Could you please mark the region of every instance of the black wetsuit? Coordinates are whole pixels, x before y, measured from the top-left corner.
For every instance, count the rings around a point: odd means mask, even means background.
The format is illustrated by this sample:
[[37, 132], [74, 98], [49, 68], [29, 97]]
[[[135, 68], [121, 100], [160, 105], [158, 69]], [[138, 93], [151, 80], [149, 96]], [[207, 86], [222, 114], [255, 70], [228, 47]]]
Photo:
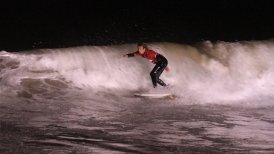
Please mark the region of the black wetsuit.
[[130, 57], [134, 57], [135, 55], [139, 55], [149, 60], [153, 63], [156, 64], [152, 71], [151, 70], [150, 74], [154, 88], [157, 87], [157, 83], [161, 85], [162, 86], [166, 86], [166, 84], [160, 79], [159, 78], [162, 73], [167, 66], [168, 64], [168, 62], [166, 58], [160, 54], [152, 50], [147, 50], [143, 53], [145, 54], [140, 54], [137, 50], [136, 52], [127, 54], [129, 58]]
[[155, 66], [150, 73], [150, 74], [154, 88], [157, 86], [157, 83], [161, 85], [162, 86], [166, 86], [166, 84], [159, 78], [162, 73], [167, 66], [168, 64], [168, 62], [166, 58], [160, 54], [157, 54], [156, 59], [157, 61], [155, 63], [156, 65]]

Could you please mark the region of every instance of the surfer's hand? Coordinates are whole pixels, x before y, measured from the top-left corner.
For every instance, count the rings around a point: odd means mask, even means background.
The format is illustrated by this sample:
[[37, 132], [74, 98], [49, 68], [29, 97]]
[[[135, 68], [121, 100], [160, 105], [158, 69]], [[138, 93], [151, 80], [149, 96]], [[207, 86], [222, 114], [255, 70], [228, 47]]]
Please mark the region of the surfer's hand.
[[165, 70], [166, 72], [170, 72], [170, 68], [168, 67], [166, 67]]

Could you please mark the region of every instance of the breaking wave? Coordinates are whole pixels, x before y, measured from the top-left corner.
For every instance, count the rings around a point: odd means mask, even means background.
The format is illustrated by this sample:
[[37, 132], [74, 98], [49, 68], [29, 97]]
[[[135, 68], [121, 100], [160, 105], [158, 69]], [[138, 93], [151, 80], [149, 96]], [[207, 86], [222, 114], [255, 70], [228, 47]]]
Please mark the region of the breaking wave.
[[[88, 89], [94, 92], [103, 91], [118, 91], [122, 92], [143, 90], [152, 92], [157, 90], [152, 88], [149, 73], [154, 65], [144, 59], [139, 57], [131, 58], [124, 58], [122, 55], [136, 50], [136, 44], [123, 44], [125, 45], [107, 46], [86, 46], [58, 49], [42, 49], [15, 53], [4, 51], [0, 52], [0, 90], [1, 94], [13, 94], [19, 97], [30, 98], [41, 95], [44, 97], [49, 97], [63, 95], [67, 89]], [[148, 44], [150, 48], [164, 55], [169, 61], [170, 72], [164, 72], [161, 77], [166, 83], [170, 84], [170, 88], [166, 89], [161, 87], [157, 88], [163, 91], [169, 91], [182, 98], [187, 96], [193, 98], [198, 102], [205, 103], [210, 102], [221, 103], [239, 103], [246, 102], [256, 104], [273, 105], [274, 77], [274, 40], [266, 41], [252, 41], [229, 43], [231, 42], [214, 42], [206, 41], [192, 46], [190, 45], [170, 43], [152, 43]]]

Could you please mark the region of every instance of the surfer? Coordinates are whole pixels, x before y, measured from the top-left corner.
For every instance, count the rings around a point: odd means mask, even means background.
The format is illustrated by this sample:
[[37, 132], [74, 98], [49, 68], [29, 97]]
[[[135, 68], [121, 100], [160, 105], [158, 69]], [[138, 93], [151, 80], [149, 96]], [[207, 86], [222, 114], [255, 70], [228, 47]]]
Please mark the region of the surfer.
[[157, 83], [161, 85], [162, 86], [166, 86], [166, 84], [159, 78], [163, 71], [166, 70], [168, 73], [169, 69], [167, 66], [168, 64], [168, 60], [162, 55], [152, 50], [148, 49], [147, 45], [143, 43], [138, 43], [137, 48], [138, 46], [138, 51], [131, 53], [130, 53], [123, 55], [124, 57], [128, 56], [126, 57], [142, 56], [142, 57], [147, 59], [153, 63], [156, 64], [155, 66], [150, 73], [150, 74], [152, 81], [154, 89], [155, 88], [157, 87]]

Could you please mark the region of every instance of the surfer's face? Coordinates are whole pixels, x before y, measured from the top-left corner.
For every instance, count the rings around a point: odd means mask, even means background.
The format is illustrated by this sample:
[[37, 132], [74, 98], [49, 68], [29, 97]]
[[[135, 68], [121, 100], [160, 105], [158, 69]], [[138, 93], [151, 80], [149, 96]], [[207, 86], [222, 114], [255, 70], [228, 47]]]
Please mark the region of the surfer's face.
[[138, 46], [138, 50], [140, 54], [144, 54], [145, 50], [146, 49], [142, 46]]

